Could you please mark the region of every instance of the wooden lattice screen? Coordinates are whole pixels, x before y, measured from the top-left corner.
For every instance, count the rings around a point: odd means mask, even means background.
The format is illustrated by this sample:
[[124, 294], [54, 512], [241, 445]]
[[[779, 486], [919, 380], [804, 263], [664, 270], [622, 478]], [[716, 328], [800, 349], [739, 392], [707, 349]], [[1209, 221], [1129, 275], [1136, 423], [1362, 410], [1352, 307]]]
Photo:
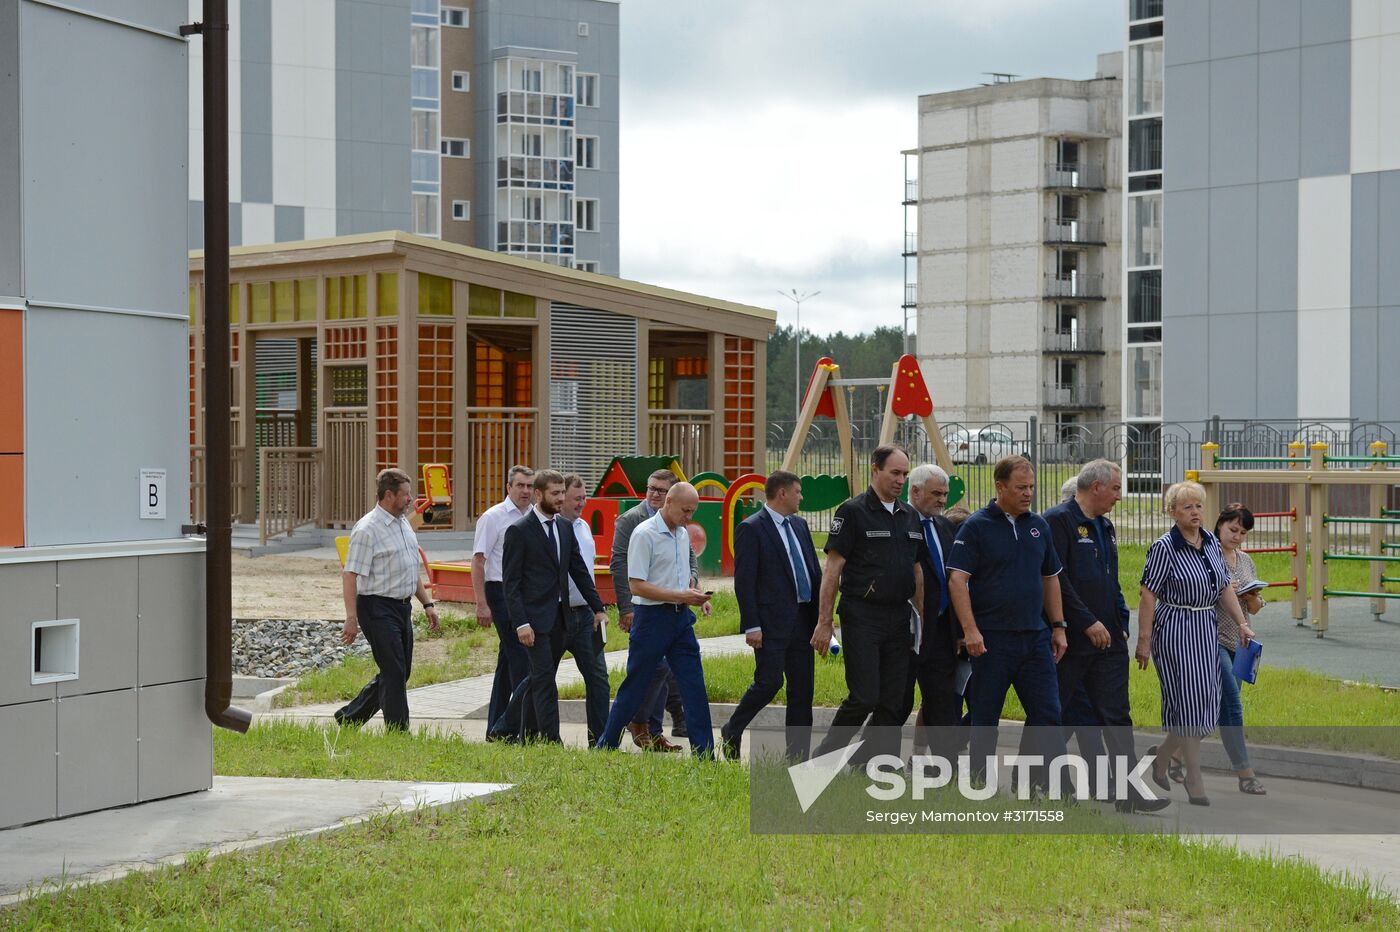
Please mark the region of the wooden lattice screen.
[[723, 431], [724, 469], [725, 475], [734, 476], [754, 471], [757, 466], [755, 426], [755, 345], [753, 339], [725, 337]]

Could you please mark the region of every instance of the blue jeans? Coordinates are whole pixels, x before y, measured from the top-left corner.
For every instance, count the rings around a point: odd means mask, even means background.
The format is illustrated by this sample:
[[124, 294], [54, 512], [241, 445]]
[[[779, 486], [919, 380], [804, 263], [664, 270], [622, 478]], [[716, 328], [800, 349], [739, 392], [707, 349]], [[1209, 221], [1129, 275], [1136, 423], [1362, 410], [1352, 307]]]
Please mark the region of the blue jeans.
[[624, 728], [642, 703], [660, 661], [665, 658], [678, 680], [692, 751], [698, 755], [713, 757], [713, 732], [698, 643], [694, 633], [695, 616], [688, 606], [678, 608], [662, 605], [636, 605], [628, 654], [626, 676], [618, 691], [602, 734], [597, 741], [597, 748], [617, 748]]
[[[1064, 738], [1061, 732], [1060, 686], [1051, 647], [1051, 635], [1048, 627], [1040, 627], [1034, 630], [982, 631], [987, 652], [972, 660], [973, 672], [969, 682], [967, 699], [972, 729], [969, 754], [972, 772], [984, 772], [987, 758], [995, 753], [999, 721], [1009, 688], [1014, 688], [1025, 711], [1030, 740], [1023, 741], [1024, 753], [1044, 755], [1046, 762], [1064, 752]], [[1043, 783], [1044, 768], [1038, 768], [1033, 775], [1034, 782]]]
[[1221, 703], [1218, 723], [1220, 727], [1221, 740], [1235, 772], [1252, 768], [1244, 736], [1240, 685], [1233, 672], [1234, 654], [1223, 647], [1218, 647], [1218, 653], [1221, 683]]

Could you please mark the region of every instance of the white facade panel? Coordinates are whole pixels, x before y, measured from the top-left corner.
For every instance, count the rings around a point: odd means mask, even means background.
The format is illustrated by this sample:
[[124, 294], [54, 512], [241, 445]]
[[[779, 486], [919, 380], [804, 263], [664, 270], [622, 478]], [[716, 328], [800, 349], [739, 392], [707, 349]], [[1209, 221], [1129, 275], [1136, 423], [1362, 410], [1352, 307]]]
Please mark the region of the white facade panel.
[[[295, 65], [275, 64], [271, 66], [271, 114], [273, 135], [303, 135], [306, 113], [305, 69]], [[274, 30], [274, 48], [276, 43]]]
[[961, 196], [967, 194], [967, 149], [938, 150], [924, 153], [921, 160], [920, 175], [920, 193], [921, 199]]
[[1379, 44], [1379, 78], [1377, 84], [1377, 104], [1375, 130], [1377, 134], [1377, 171], [1387, 171], [1400, 169], [1400, 34], [1388, 34], [1376, 40]]
[[1040, 335], [1038, 303], [1022, 302], [1011, 304], [993, 304], [990, 309], [990, 348], [993, 353], [1034, 353], [1038, 351]]
[[968, 243], [968, 207], [966, 199], [958, 199], [927, 202], [920, 205], [919, 228], [919, 249], [924, 250], [939, 250], [964, 248]]
[[968, 140], [968, 115], [965, 109], [952, 110], [923, 113], [921, 121], [919, 146], [926, 147], [961, 144]]
[[1029, 354], [1022, 356], [993, 356], [988, 359], [989, 375], [989, 402], [992, 407], [1008, 410], [1020, 410], [1024, 417], [1024, 411], [1036, 409], [1039, 395], [1038, 382], [1040, 363], [1037, 356]]
[[273, 205], [244, 202], [242, 206], [242, 239], [244, 243], [268, 243], [275, 242], [275, 214]]
[[336, 145], [333, 140], [317, 139], [305, 139], [304, 143], [305, 205], [309, 210], [313, 208], [333, 211], [337, 207]]
[[306, 140], [299, 136], [272, 136], [273, 204], [301, 206], [307, 203], [308, 186]]
[[1039, 99], [1027, 99], [1003, 101], [978, 106], [976, 110], [976, 138], [998, 138], [1037, 133], [1039, 123]]
[[920, 355], [964, 355], [967, 350], [967, 331], [968, 309], [963, 305], [941, 305], [933, 308], [921, 308], [919, 332], [920, 340], [919, 349]]
[[919, 258], [919, 303], [953, 302], [967, 300], [967, 259], [964, 253], [951, 254], [926, 255]]
[[304, 115], [302, 119], [302, 135], [309, 139], [336, 140], [336, 116], [335, 71], [323, 69], [305, 69], [303, 73], [304, 83]]
[[1080, 133], [1090, 125], [1090, 102], [1084, 99], [1062, 98], [1050, 98], [1047, 102], [1044, 133], [1051, 134], [1063, 132]]
[[1351, 176], [1344, 175], [1299, 179], [1297, 359], [1325, 360], [1325, 364], [1299, 366], [1297, 388], [1297, 411], [1300, 418], [1348, 417], [1350, 413], [1351, 323], [1350, 297], [1351, 239]]
[[996, 191], [1011, 191], [1022, 189], [1036, 188], [1040, 182], [1041, 144], [1039, 138], [1027, 138], [994, 143], [991, 147], [991, 190]]
[[966, 383], [967, 372], [965, 358], [953, 357], [935, 357], [928, 362], [927, 366], [921, 365], [928, 378], [931, 396], [937, 409], [949, 411], [965, 408], [967, 402]]
[[336, 211], [332, 209], [307, 207], [304, 212], [304, 235], [307, 240], [314, 239], [330, 238], [336, 236]]
[[1038, 248], [1042, 239], [1041, 220], [1041, 195], [1036, 191], [1026, 191], [1018, 193], [991, 196], [989, 205], [990, 237], [991, 244], [997, 246], [1034, 244]]
[[1038, 290], [1039, 255], [1040, 249], [1036, 248], [1017, 248], [993, 250], [990, 254], [990, 298], [994, 301], [1003, 301], [1010, 299], [1034, 298]]
[[336, 0], [303, 0], [297, 5], [303, 9], [304, 25], [302, 33], [304, 44], [304, 62], [308, 69], [334, 71], [336, 64], [335, 38], [336, 34]]

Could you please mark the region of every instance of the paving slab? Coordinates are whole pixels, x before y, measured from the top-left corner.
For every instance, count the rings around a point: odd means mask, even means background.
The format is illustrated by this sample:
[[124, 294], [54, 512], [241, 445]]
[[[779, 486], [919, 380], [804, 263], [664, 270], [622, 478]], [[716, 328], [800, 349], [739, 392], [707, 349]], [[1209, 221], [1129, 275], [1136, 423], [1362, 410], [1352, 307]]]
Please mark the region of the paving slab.
[[483, 801], [511, 788], [512, 784], [215, 777], [212, 790], [0, 831], [0, 907], [60, 885], [105, 882], [135, 871], [182, 863], [191, 852], [221, 854], [348, 827], [380, 813]]
[[1262, 677], [1269, 666], [1294, 666], [1342, 680], [1371, 682], [1387, 687], [1400, 688], [1400, 606], [1391, 606], [1380, 619], [1370, 613], [1368, 601], [1353, 599], [1330, 600], [1328, 630], [1321, 639], [1308, 619], [1300, 625], [1291, 618], [1286, 604], [1270, 604], [1250, 621], [1264, 646]]

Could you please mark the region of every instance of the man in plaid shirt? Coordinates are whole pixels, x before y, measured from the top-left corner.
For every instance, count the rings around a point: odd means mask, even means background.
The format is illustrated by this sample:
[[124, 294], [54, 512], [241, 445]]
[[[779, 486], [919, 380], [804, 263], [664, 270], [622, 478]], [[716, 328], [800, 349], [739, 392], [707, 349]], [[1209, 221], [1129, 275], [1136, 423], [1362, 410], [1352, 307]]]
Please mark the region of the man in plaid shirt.
[[413, 500], [414, 482], [401, 469], [386, 469], [377, 475], [377, 506], [357, 522], [351, 534], [342, 580], [346, 617], [341, 640], [349, 646], [362, 628], [380, 670], [355, 699], [334, 714], [336, 722], [363, 724], [382, 709], [387, 729], [407, 729], [409, 720], [406, 684], [411, 672], [413, 641], [410, 600], [415, 594], [424, 607], [432, 630], [438, 629], [438, 614], [419, 575], [419, 544], [406, 516]]

